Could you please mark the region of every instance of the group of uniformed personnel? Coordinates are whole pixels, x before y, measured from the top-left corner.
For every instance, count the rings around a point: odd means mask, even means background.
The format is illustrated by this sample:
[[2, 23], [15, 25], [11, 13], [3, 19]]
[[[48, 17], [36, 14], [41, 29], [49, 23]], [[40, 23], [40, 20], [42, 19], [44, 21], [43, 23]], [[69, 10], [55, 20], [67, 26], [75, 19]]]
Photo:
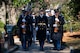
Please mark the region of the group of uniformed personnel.
[[[61, 48], [61, 41], [63, 33], [63, 27], [64, 21], [64, 17], [61, 15], [60, 14], [58, 10], [55, 10], [55, 15], [52, 16], [52, 14], [51, 16], [49, 12], [49, 17], [46, 16], [44, 12], [44, 10], [40, 10], [39, 15], [37, 16], [35, 16], [35, 13], [30, 14], [30, 12], [26, 10], [23, 10], [21, 15], [20, 15], [19, 19], [17, 23], [17, 25], [19, 28], [19, 37], [21, 41], [23, 50], [28, 50], [32, 43], [32, 41], [36, 42], [34, 41], [39, 40], [40, 48], [41, 51], [45, 50], [43, 49], [44, 47], [44, 43], [47, 37], [49, 43], [52, 38], [54, 44], [54, 48], [57, 50], [60, 50]], [[50, 36], [47, 36], [48, 35]]]

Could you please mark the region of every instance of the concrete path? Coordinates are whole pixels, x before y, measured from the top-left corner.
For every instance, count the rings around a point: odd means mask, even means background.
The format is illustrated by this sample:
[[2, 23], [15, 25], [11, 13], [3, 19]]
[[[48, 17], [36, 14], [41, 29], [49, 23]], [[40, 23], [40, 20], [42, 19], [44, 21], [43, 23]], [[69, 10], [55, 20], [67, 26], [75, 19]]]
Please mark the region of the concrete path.
[[44, 51], [39, 51], [39, 42], [37, 40], [36, 43], [32, 43], [32, 45], [29, 49], [29, 51], [23, 51], [21, 45], [21, 44], [18, 38], [15, 38], [15, 43], [21, 47], [16, 51], [13, 53], [70, 53], [70, 49], [68, 48], [66, 48], [60, 51], [54, 50], [53, 49], [53, 44], [50, 44], [45, 42], [44, 49]]

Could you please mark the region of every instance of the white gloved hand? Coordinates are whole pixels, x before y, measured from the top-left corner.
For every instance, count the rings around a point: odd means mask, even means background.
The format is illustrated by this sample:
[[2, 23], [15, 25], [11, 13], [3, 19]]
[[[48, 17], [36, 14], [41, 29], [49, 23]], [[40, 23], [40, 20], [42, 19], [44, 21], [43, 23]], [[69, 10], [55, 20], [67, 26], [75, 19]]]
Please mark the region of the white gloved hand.
[[48, 32], [50, 31], [45, 32], [47, 33], [47, 35], [51, 34]]
[[48, 24], [48, 27], [50, 27], [50, 24]]
[[55, 21], [59, 22], [59, 19], [57, 18], [55, 18]]
[[33, 19], [35, 19], [35, 15], [33, 15]]
[[57, 27], [57, 24], [53, 24], [53, 27]]
[[49, 32], [50, 31], [47, 31], [47, 35]]
[[22, 22], [26, 22], [26, 20], [24, 19], [22, 19]]
[[38, 31], [38, 27], [36, 27], [35, 30]]
[[20, 26], [23, 28], [25, 28], [25, 25]]

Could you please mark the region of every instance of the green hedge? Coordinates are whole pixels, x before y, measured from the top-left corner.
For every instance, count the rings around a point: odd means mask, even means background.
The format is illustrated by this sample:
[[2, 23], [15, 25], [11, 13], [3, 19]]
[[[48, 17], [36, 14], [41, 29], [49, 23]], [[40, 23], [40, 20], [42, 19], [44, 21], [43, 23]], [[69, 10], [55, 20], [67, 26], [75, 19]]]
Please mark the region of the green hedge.
[[0, 30], [0, 39], [2, 38], [1, 34], [2, 35]]
[[[72, 30], [75, 31], [80, 31], [80, 22], [78, 21], [74, 21], [76, 22], [72, 22]], [[69, 31], [70, 31], [70, 27], [71, 29], [70, 24], [71, 23], [68, 23], [64, 25], [64, 30]]]
[[1, 32], [4, 31], [4, 23], [0, 21], [0, 40], [1, 38], [1, 34], [2, 36]]
[[3, 28], [4, 27], [4, 23], [0, 21], [0, 28]]

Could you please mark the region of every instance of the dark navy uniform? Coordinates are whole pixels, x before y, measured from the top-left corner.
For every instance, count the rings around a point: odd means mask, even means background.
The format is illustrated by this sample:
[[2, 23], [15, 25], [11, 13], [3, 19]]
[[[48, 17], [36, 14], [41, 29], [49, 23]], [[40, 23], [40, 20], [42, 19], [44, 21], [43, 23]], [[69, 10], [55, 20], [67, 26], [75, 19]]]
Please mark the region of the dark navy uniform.
[[44, 50], [43, 49], [44, 42], [46, 38], [46, 34], [47, 22], [48, 21], [46, 16], [43, 15], [42, 17], [40, 16], [37, 17], [37, 20], [36, 24], [38, 29], [37, 34], [37, 38], [39, 41], [40, 46], [40, 50]]
[[48, 22], [47, 33], [47, 38], [48, 42], [50, 42], [52, 33], [52, 20], [53, 16], [49, 16], [48, 18], [47, 16]]
[[28, 48], [30, 44], [29, 41], [30, 41], [32, 37], [30, 29], [31, 23], [30, 16], [29, 15], [25, 16], [24, 15], [20, 15], [20, 17], [18, 21], [17, 25], [19, 28], [19, 37], [22, 44], [23, 49], [26, 49], [26, 41], [28, 41]]
[[36, 25], [36, 17], [38, 16], [33, 15], [31, 16], [32, 22], [32, 30], [33, 34], [32, 32], [33, 38], [34, 43], [36, 40], [36, 29], [35, 31]]
[[[55, 14], [53, 17], [53, 33], [52, 38], [54, 43], [54, 47], [58, 50], [62, 49], [61, 48], [61, 40], [63, 33], [62, 35], [63, 31], [63, 25], [65, 22], [64, 23], [64, 18], [62, 16], [58, 16], [57, 20], [58, 18], [59, 22], [58, 23], [54, 23], [56, 22], [56, 19]], [[56, 25], [58, 30], [56, 31], [55, 32]]]

